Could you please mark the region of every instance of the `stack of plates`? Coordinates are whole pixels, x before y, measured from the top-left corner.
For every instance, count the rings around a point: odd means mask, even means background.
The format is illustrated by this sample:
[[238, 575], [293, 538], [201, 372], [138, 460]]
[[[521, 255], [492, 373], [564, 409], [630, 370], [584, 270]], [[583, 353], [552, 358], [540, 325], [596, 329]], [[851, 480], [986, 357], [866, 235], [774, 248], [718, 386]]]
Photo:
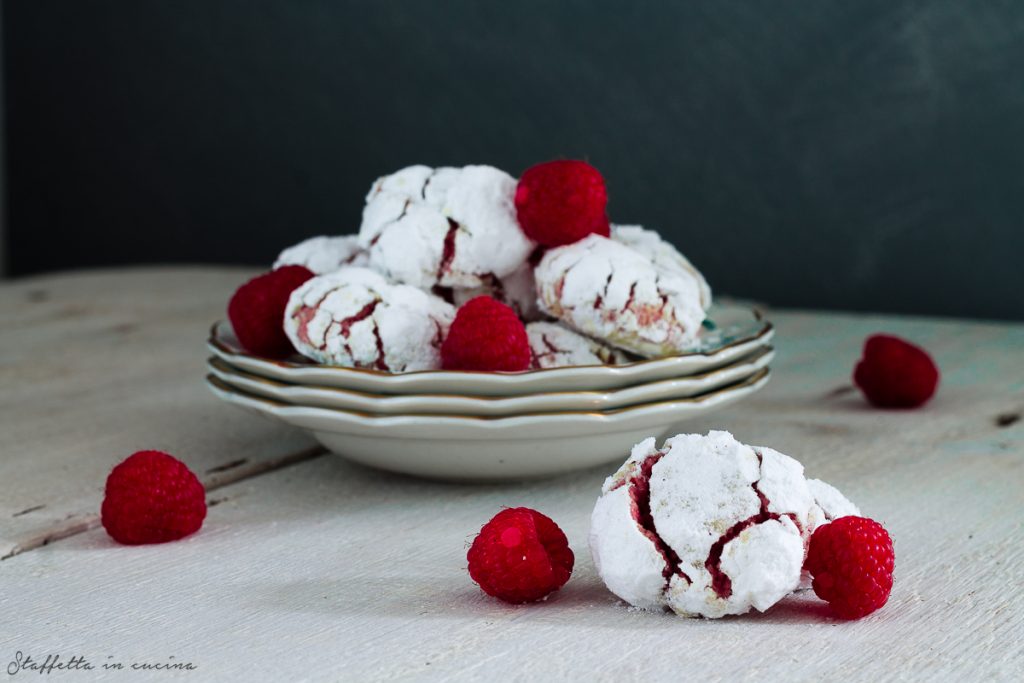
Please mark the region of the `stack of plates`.
[[308, 431], [330, 451], [370, 466], [432, 478], [486, 480], [545, 476], [625, 459], [634, 444], [651, 435], [660, 439], [676, 432], [684, 421], [733, 403], [760, 389], [768, 381], [773, 328], [756, 310], [736, 305], [714, 305], [699, 339], [685, 354], [615, 366], [580, 366], [512, 373], [427, 371], [399, 374], [316, 364], [299, 358], [277, 362], [243, 352], [227, 323], [217, 323], [210, 334], [207, 384], [224, 401]]

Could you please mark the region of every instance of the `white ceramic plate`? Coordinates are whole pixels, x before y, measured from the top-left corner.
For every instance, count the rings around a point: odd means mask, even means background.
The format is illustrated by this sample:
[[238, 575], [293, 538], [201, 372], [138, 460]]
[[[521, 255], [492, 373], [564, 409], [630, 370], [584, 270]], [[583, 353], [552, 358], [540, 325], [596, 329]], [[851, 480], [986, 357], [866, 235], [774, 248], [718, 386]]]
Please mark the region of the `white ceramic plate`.
[[564, 412], [497, 418], [426, 415], [376, 416], [352, 411], [288, 405], [242, 392], [209, 374], [207, 384], [219, 398], [255, 413], [311, 432], [326, 448], [349, 459], [373, 467], [425, 477], [452, 480], [505, 480], [547, 476], [626, 459], [632, 445], [651, 435], [660, 440], [681, 429], [679, 424], [690, 418], [703, 415], [746, 397], [766, 385], [770, 372], [767, 367], [742, 382], [692, 398], [651, 403], [605, 412]]
[[508, 397], [474, 397], [440, 394], [419, 394], [399, 396], [367, 393], [335, 388], [283, 383], [241, 371], [215, 357], [209, 359], [207, 368], [210, 373], [231, 386], [256, 396], [273, 399], [285, 404], [359, 411], [375, 414], [438, 414], [480, 416], [511, 416], [516, 414], [561, 411], [603, 411], [637, 404], [688, 398], [743, 380], [768, 365], [774, 356], [774, 349], [765, 346], [727, 366], [696, 375], [637, 385], [623, 389], [604, 392], [557, 392]]
[[701, 373], [727, 365], [763, 346], [767, 346], [774, 333], [773, 327], [757, 310], [747, 306], [715, 304], [711, 309], [703, 332], [691, 350], [678, 355], [615, 366], [596, 365], [556, 368], [513, 373], [455, 371], [422, 371], [398, 374], [336, 366], [319, 365], [299, 357], [286, 361], [275, 361], [251, 355], [240, 348], [229, 324], [222, 322], [215, 324], [208, 342], [209, 349], [226, 363], [246, 372], [282, 382], [329, 387], [381, 394], [451, 394], [481, 396], [514, 396], [533, 393], [577, 391], [602, 391]]

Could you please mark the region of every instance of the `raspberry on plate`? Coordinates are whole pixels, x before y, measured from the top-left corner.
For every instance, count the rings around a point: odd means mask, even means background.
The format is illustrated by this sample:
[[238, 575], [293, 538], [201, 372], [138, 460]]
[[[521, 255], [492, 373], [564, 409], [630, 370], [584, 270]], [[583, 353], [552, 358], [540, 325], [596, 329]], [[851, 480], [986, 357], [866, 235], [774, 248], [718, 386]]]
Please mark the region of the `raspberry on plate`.
[[921, 406], [933, 396], [938, 385], [940, 372], [929, 354], [921, 348], [895, 336], [876, 333], [866, 340], [862, 357], [855, 369], [853, 378], [855, 383], [873, 405], [886, 408], [912, 408]]
[[813, 587], [816, 594], [829, 603], [834, 612], [842, 618], [857, 619], [876, 611], [887, 602], [893, 584], [894, 552], [890, 536], [882, 526], [873, 520], [856, 516], [845, 516], [818, 528], [811, 537], [806, 567], [813, 577]]
[[604, 180], [599, 171], [588, 163], [576, 160], [556, 160], [535, 165], [524, 172], [518, 182], [515, 193], [515, 207], [519, 223], [526, 235], [540, 244], [551, 247], [574, 243], [592, 233], [608, 236], [609, 226], [606, 214], [607, 194]]
[[119, 543], [132, 545], [169, 542], [190, 535], [201, 527], [207, 511], [204, 487], [184, 463], [163, 452], [150, 450], [135, 453], [113, 468], [107, 479], [105, 493], [101, 509], [102, 524], [110, 536]]
[[297, 265], [287, 265], [259, 276], [242, 285], [233, 295], [228, 306], [228, 316], [241, 347], [252, 353], [271, 358], [283, 358], [292, 354], [295, 350], [285, 333], [283, 324], [285, 307], [291, 294], [295, 289], [315, 275], [306, 267]]
[[522, 507], [504, 509], [483, 526], [467, 553], [468, 567], [471, 578], [489, 595], [510, 603], [516, 604], [541, 600], [567, 582], [573, 569], [574, 555], [568, 544], [566, 536], [553, 520], [535, 510]]
[[442, 368], [456, 370], [497, 371], [515, 372], [529, 369], [531, 361], [531, 352], [526, 328], [513, 309], [489, 296], [478, 296], [459, 308], [441, 347]]

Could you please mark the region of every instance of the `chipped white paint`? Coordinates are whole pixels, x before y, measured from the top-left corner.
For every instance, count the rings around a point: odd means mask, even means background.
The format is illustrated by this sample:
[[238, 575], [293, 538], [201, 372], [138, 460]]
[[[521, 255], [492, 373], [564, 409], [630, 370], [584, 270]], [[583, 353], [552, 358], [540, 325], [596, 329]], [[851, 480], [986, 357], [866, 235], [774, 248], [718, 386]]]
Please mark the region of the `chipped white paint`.
[[[425, 482], [366, 470], [332, 457], [319, 458], [222, 487], [202, 532], [181, 543], [139, 548], [117, 547], [98, 528], [0, 561], [0, 671], [16, 653], [82, 655], [92, 660], [191, 661], [199, 668], [174, 680], [508, 680], [1020, 680], [1024, 675], [1021, 635], [1024, 625], [1024, 420], [1013, 421], [1024, 409], [1024, 326], [789, 312], [773, 312], [778, 327], [776, 377], [765, 391], [688, 429], [729, 428], [742, 442], [764, 444], [801, 459], [808, 475], [830, 481], [890, 530], [896, 543], [896, 584], [889, 605], [861, 622], [834, 622], [812, 594], [786, 598], [766, 613], [708, 621], [628, 610], [602, 586], [585, 547], [590, 513], [604, 479], [618, 464], [543, 482], [477, 487]], [[149, 270], [42, 278], [0, 287], [0, 527], [5, 543], [97, 509], [104, 470], [128, 450], [144, 446], [167, 447], [201, 470], [244, 457], [267, 460], [307, 445], [283, 430], [207, 399], [201, 383], [204, 331], [243, 271]], [[464, 572], [466, 546], [474, 531], [502, 505], [533, 505], [562, 524], [577, 555], [577, 568], [567, 586], [544, 604], [509, 608], [481, 595]], [[845, 388], [863, 336], [880, 329], [908, 336], [933, 351], [945, 374], [938, 396], [921, 411], [876, 411]], [[143, 675], [67, 673], [61, 680], [147, 680]], [[48, 507], [11, 518], [42, 500]]]

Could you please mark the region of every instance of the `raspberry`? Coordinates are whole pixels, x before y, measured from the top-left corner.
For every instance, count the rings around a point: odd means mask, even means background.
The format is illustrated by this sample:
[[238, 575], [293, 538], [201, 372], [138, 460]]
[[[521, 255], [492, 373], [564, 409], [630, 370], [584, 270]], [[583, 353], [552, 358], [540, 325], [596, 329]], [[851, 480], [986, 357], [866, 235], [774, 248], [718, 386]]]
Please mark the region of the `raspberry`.
[[608, 237], [609, 227], [606, 214], [607, 194], [604, 179], [595, 167], [582, 161], [557, 160], [536, 165], [526, 170], [519, 179], [514, 198], [519, 223], [526, 235], [542, 245], [552, 247], [573, 243], [595, 232]]
[[532, 509], [521, 507], [502, 510], [483, 527], [467, 553], [470, 575], [485, 593], [510, 603], [517, 604], [540, 600], [565, 584], [571, 574], [574, 562], [574, 555], [562, 530], [548, 517]]
[[525, 327], [512, 308], [489, 296], [484, 295], [473, 298], [460, 307], [441, 347], [442, 365], [445, 369], [488, 371], [520, 371], [528, 369], [532, 360], [527, 333]]
[[228, 306], [228, 315], [237, 338], [244, 349], [252, 353], [272, 358], [285, 358], [295, 351], [284, 331], [283, 322], [285, 309], [290, 295], [294, 289], [315, 275], [304, 266], [288, 265], [256, 277], [241, 286], [233, 295]]
[[131, 545], [166, 542], [179, 539], [198, 531], [206, 515], [205, 489], [184, 463], [165, 453], [153, 450], [136, 452], [114, 467], [107, 479], [105, 496], [101, 508], [102, 524], [112, 538], [120, 543]]
[[828, 603], [838, 616], [848, 619], [860, 618], [880, 608], [887, 602], [893, 584], [894, 552], [890, 536], [881, 525], [870, 519], [854, 516], [845, 516], [818, 528], [812, 535], [805, 567], [813, 576], [813, 587], [816, 594]]
[[939, 381], [939, 371], [929, 354], [919, 347], [895, 336], [876, 334], [866, 340], [862, 357], [855, 368], [853, 380], [872, 404], [879, 407], [894, 408], [911, 408], [920, 406], [927, 402], [935, 392]]

